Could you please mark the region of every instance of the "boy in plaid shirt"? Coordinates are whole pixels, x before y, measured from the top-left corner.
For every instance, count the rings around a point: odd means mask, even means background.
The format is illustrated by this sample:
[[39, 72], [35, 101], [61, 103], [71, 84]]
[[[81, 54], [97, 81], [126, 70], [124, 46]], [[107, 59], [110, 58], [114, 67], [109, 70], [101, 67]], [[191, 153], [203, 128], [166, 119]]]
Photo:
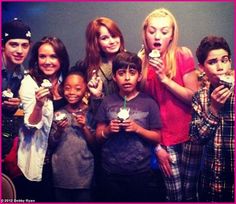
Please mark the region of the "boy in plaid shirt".
[[[190, 190], [185, 192], [188, 201], [196, 195], [196, 184], [200, 166], [201, 166], [201, 176], [199, 186], [200, 186], [199, 197], [200, 201], [229, 202], [234, 202], [234, 114], [234, 105], [235, 101], [234, 96], [234, 79], [233, 72], [231, 69], [231, 52], [229, 47], [224, 38], [215, 36], [206, 36], [201, 42], [196, 52], [200, 67], [206, 74], [210, 83], [210, 87], [205, 87], [201, 89], [194, 95], [192, 104], [193, 110], [190, 132], [191, 138], [185, 147], [185, 166], [184, 170], [185, 178], [185, 189]], [[228, 78], [227, 83], [223, 82], [221, 78]], [[201, 158], [203, 158], [202, 165], [201, 164]]]

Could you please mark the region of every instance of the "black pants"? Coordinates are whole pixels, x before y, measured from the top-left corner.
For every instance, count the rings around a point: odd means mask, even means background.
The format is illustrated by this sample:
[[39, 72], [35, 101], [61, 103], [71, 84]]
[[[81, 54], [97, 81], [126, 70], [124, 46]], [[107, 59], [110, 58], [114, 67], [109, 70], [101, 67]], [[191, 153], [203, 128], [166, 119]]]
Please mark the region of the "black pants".
[[55, 201], [54, 197], [53, 196], [52, 179], [51, 166], [50, 164], [46, 164], [43, 168], [43, 172], [42, 181], [39, 182], [31, 181], [27, 179], [22, 175], [17, 177], [13, 179], [13, 182], [16, 188], [17, 199], [25, 200], [32, 200], [36, 202], [51, 202]]
[[91, 192], [90, 189], [70, 189], [54, 188], [55, 195], [56, 201], [61, 202], [92, 202]]
[[165, 201], [165, 188], [164, 183], [162, 179], [160, 171], [158, 170], [155, 172], [151, 170], [147, 172], [130, 175], [123, 175], [111, 174], [103, 169], [102, 174], [101, 192], [103, 196], [103, 201], [114, 202], [156, 202]]

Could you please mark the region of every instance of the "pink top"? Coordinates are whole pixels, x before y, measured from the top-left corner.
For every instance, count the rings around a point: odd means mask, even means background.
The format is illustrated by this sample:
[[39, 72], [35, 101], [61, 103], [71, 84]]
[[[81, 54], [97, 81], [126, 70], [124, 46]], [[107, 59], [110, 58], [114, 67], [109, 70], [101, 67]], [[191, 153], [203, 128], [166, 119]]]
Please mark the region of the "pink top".
[[[150, 65], [148, 69], [148, 72], [146, 85], [145, 90], [156, 100], [160, 107], [160, 114], [163, 126], [161, 131], [162, 135], [162, 144], [168, 146], [178, 144], [187, 141], [189, 138], [189, 126], [191, 119], [191, 106], [187, 105], [170, 92], [158, 79], [155, 72], [154, 68]], [[177, 63], [177, 67], [176, 76], [172, 80], [184, 87], [183, 77], [185, 74], [194, 70], [194, 60], [192, 56], [190, 50], [187, 52], [179, 51], [176, 56]]]

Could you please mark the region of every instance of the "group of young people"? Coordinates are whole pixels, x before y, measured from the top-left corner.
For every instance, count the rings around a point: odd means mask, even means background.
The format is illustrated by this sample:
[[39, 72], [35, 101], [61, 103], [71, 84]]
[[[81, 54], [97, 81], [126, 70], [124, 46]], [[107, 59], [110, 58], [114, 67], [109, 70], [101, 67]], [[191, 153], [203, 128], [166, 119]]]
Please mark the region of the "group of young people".
[[[222, 76], [235, 74], [231, 68], [231, 54], [229, 46], [223, 37], [209, 35], [201, 41], [196, 53], [200, 68], [207, 77], [206, 86], [200, 87], [192, 53], [188, 48], [178, 46], [178, 26], [175, 18], [168, 9], [161, 8], [153, 11], [145, 19], [142, 26], [143, 46], [138, 54], [127, 51], [122, 33], [118, 26], [112, 19], [105, 17], [98, 17], [88, 24], [86, 32], [86, 57], [71, 68], [67, 51], [62, 41], [56, 37], [46, 36], [33, 45], [29, 62], [28, 73], [24, 76], [21, 67], [29, 51], [31, 32], [29, 27], [17, 19], [3, 25], [2, 40], [3, 77], [2, 90], [11, 90], [14, 94], [13, 98], [2, 101], [2, 118], [12, 117], [20, 104], [24, 109], [24, 120], [19, 128], [19, 145], [17, 151], [17, 164], [23, 175], [14, 178], [20, 198], [29, 198], [39, 201], [62, 201], [66, 202], [93, 201], [128, 201], [132, 202], [165, 201], [234, 201], [234, 80], [231, 87], [219, 83]], [[159, 170], [153, 170], [153, 153], [157, 159]], [[50, 80], [50, 86], [44, 86], [45, 79]], [[159, 55], [154, 56], [150, 55], [154, 49]], [[60, 120], [56, 119], [59, 114], [65, 116]], [[161, 186], [164, 180], [165, 187]]]

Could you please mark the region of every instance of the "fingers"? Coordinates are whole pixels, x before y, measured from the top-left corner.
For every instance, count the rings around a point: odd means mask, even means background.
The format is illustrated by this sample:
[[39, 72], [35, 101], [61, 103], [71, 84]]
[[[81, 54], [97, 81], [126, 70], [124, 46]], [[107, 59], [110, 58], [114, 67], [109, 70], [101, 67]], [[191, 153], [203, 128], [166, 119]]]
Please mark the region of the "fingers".
[[171, 177], [173, 175], [172, 172], [171, 168], [169, 163], [165, 164], [162, 164], [160, 165], [163, 172], [166, 177]]
[[88, 83], [88, 87], [92, 87], [95, 88], [99, 86], [102, 82], [101, 78], [99, 77], [92, 77], [90, 81]]
[[88, 83], [87, 85], [89, 90], [91, 94], [98, 97], [102, 94], [103, 84], [102, 79], [101, 81], [100, 77], [97, 77], [96, 80], [92, 78]]
[[92, 87], [95, 88], [98, 86], [98, 81], [94, 79], [91, 79], [88, 83], [88, 87]]
[[64, 128], [67, 126], [68, 126], [69, 122], [68, 124], [68, 119], [66, 118], [62, 120], [57, 122], [57, 124], [59, 127]]
[[9, 98], [8, 100], [9, 102], [20, 103], [22, 101], [18, 98]]
[[156, 154], [156, 155], [160, 164], [161, 168], [163, 171], [165, 175], [169, 177], [173, 175], [172, 169], [171, 166], [172, 160], [169, 153], [165, 151], [167, 150], [164, 149], [159, 150]]
[[73, 114], [73, 115], [75, 118], [78, 124], [80, 124], [84, 126], [86, 123], [86, 118], [84, 114]]
[[149, 59], [149, 63], [155, 68], [158, 70], [162, 69], [161, 70], [164, 68], [163, 67], [163, 62], [160, 58], [156, 58], [154, 59]]
[[120, 120], [114, 119], [115, 120], [111, 120], [109, 125], [110, 127], [111, 132], [119, 132], [120, 130]]
[[43, 104], [46, 99], [49, 94], [50, 96], [50, 90], [48, 88], [40, 87], [35, 93], [36, 100], [42, 102]]
[[126, 120], [122, 122], [120, 122], [120, 127], [122, 127], [125, 131], [130, 132], [136, 132], [138, 128], [138, 126], [135, 122], [128, 119], [129, 120]]
[[171, 159], [168, 153], [167, 153], [168, 155], [164, 158], [160, 160], [161, 167], [165, 175], [169, 177], [173, 175], [172, 169], [171, 166]]
[[211, 95], [212, 100], [213, 100], [220, 105], [223, 105], [232, 93], [229, 89], [224, 87], [224, 85], [220, 85], [222, 86], [217, 86], [219, 87], [215, 88]]
[[9, 98], [9, 99], [4, 101], [3, 104], [9, 107], [18, 107], [21, 101], [19, 98]]

